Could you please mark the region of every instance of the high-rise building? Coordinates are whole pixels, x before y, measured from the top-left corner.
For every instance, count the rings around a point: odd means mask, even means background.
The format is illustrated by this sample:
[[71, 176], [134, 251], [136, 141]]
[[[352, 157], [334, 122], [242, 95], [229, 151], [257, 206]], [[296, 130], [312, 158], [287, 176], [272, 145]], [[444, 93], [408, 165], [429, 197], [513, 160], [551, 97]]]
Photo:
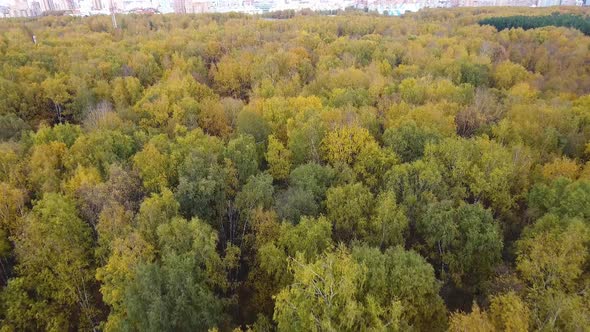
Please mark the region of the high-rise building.
[[51, 11], [57, 10], [54, 3], [53, 0], [41, 0], [40, 5], [42, 12]]
[[11, 10], [9, 15], [12, 17], [26, 17], [30, 16], [30, 11], [29, 6], [27, 2], [27, 0], [14, 0]]
[[185, 0], [174, 0], [173, 3], [173, 8], [175, 13], [186, 13], [186, 7]]
[[53, 4], [53, 8], [52, 10], [62, 11], [65, 10], [69, 10], [74, 9], [73, 1], [71, 0], [47, 0], [49, 1]]
[[367, 9], [388, 15], [402, 15], [408, 11], [414, 12], [423, 8], [493, 6], [524, 6], [528, 7], [569, 6], [590, 6], [590, 0], [0, 0], [0, 17], [11, 17], [38, 16], [44, 12], [53, 11], [69, 10], [78, 15], [106, 14], [111, 11], [123, 13], [131, 11], [143, 11], [152, 9], [162, 13], [196, 13], [219, 12], [241, 12], [255, 14], [279, 10], [300, 10], [308, 8], [314, 10], [334, 10], [355, 7], [359, 9]]
[[207, 0], [188, 0], [185, 4], [186, 13], [206, 13], [211, 11], [210, 5], [211, 3]]
[[0, 6], [0, 16], [6, 18], [10, 17], [10, 7], [6, 6]]
[[105, 8], [105, 6], [103, 2], [103, 0], [92, 0], [92, 10], [101, 10]]
[[39, 1], [32, 1], [31, 3], [30, 1], [31, 16], [38, 16], [42, 14], [41, 6]]
[[120, 12], [124, 10], [124, 5], [122, 0], [106, 0], [110, 2], [108, 2], [108, 6], [109, 12], [113, 11], [114, 12]]

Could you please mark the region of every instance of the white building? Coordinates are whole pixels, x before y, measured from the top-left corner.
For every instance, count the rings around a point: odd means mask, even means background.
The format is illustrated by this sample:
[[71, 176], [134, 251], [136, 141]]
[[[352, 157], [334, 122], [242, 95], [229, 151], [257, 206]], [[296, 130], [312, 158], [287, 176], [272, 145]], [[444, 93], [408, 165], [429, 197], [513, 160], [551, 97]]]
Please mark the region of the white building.
[[539, 0], [537, 4], [537, 6], [541, 7], [558, 6], [560, 5], [561, 1], [562, 0]]
[[565, 5], [569, 6], [580, 5], [590, 6], [590, 0], [0, 0], [0, 17], [12, 17], [37, 16], [49, 11], [71, 10], [75, 13], [83, 15], [108, 14], [113, 10], [120, 13], [125, 13], [136, 10], [154, 9], [161, 13], [174, 13], [240, 12], [252, 14], [257, 14], [282, 10], [301, 10], [305, 9], [318, 10], [341, 10], [349, 7], [364, 8], [388, 15], [403, 15], [406, 11], [414, 12], [424, 8], [475, 6], [537, 6], [541, 7]]
[[12, 17], [26, 17], [31, 16], [31, 11], [27, 2], [27, 0], [15, 0], [13, 4], [10, 8], [10, 11], [9, 16]]

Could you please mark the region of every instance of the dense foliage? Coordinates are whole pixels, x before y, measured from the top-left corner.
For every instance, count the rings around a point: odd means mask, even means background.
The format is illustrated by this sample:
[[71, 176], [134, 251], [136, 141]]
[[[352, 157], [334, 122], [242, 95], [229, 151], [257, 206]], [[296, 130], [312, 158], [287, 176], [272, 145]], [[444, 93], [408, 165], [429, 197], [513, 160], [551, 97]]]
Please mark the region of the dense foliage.
[[577, 30], [558, 27], [501, 30], [477, 23], [483, 18], [525, 13], [550, 14], [544, 9], [484, 9], [427, 10], [397, 18], [350, 12], [331, 16], [289, 14], [288, 19], [271, 19], [237, 14], [118, 16], [119, 29], [111, 29], [111, 17], [57, 17], [0, 21], [0, 331], [172, 331], [241, 330], [270, 331], [586, 331], [590, 322], [590, 38]]
[[550, 26], [574, 28], [579, 30], [586, 35], [590, 37], [590, 17], [578, 15], [553, 13], [552, 15], [540, 16], [521, 16], [495, 17], [487, 18], [479, 21], [479, 24], [484, 25], [490, 25], [495, 27], [499, 30], [515, 28], [522, 28], [526, 30]]

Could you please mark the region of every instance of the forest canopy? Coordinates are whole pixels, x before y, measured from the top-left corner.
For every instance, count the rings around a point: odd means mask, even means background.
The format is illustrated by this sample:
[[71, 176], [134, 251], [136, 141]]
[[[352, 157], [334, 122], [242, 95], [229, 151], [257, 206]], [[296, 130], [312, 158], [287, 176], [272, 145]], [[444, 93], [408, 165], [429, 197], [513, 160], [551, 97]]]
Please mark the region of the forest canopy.
[[515, 28], [522, 28], [526, 30], [550, 26], [574, 28], [579, 30], [583, 33], [588, 36], [590, 35], [590, 16], [586, 16], [578, 15], [553, 13], [552, 15], [540, 16], [521, 16], [495, 17], [487, 18], [479, 21], [479, 24], [484, 25], [491, 25], [500, 30]]
[[579, 30], [560, 26], [495, 28], [478, 22], [517, 15], [566, 18], [588, 16], [587, 8], [542, 9], [516, 8], [429, 9], [395, 18], [357, 12], [339, 12], [330, 17], [308, 12], [269, 18], [239, 14], [117, 16], [118, 29], [108, 16], [0, 20], [0, 331], [571, 331], [587, 331], [590, 320], [590, 39]]

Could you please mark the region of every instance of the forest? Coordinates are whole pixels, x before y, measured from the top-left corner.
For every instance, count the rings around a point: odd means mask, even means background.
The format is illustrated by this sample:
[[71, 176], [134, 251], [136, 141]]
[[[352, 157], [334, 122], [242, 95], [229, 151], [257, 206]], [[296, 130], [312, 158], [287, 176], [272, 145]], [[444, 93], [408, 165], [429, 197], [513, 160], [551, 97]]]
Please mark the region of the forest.
[[[68, 17], [0, 20], [0, 331], [514, 331], [590, 331], [590, 37], [576, 29], [557, 27], [498, 29], [478, 23], [485, 18], [552, 15], [556, 8], [465, 8], [426, 10], [397, 17], [346, 11], [329, 17], [306, 11], [281, 20], [238, 14], [116, 16], [118, 27], [113, 28], [110, 16]], [[589, 15], [589, 8], [559, 7], [561, 15]]]
[[548, 26], [566, 27], [578, 29], [586, 35], [590, 37], [590, 16], [585, 17], [580, 15], [566, 14], [552, 13], [552, 15], [540, 16], [521, 16], [499, 17], [492, 17], [481, 20], [478, 24], [486, 24], [494, 26], [499, 30], [514, 28], [522, 28], [526, 30]]

